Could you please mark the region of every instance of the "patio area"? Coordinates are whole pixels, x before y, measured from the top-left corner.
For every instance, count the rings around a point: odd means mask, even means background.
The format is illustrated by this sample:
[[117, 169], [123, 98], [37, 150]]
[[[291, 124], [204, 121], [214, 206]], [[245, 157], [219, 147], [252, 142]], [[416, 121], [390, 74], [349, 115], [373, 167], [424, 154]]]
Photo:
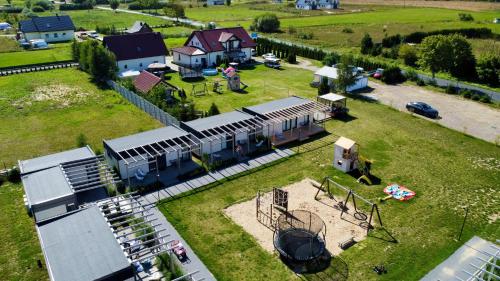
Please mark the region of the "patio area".
[[315, 124], [311, 124], [310, 126], [308, 125], [295, 128], [285, 131], [281, 134], [273, 136], [272, 141], [272, 146], [278, 146], [286, 144], [295, 141], [300, 140], [298, 141], [303, 141], [314, 135], [325, 131], [324, 128]]
[[127, 184], [132, 187], [143, 186], [151, 185], [159, 180], [164, 186], [168, 186], [181, 182], [178, 178], [179, 175], [183, 175], [202, 167], [192, 159], [180, 161], [180, 166], [172, 165], [162, 170], [160, 170], [158, 176], [156, 171], [152, 170], [145, 176], [143, 180], [139, 180], [135, 177], [130, 177], [130, 182]]
[[249, 158], [247, 154], [252, 153], [258, 150], [267, 150], [269, 149], [267, 141], [257, 142], [254, 140], [252, 140], [248, 143], [242, 143], [236, 144], [234, 150], [230, 147], [217, 152], [211, 154], [210, 161], [212, 163], [219, 161], [225, 161], [230, 159], [235, 158], [239, 161], [243, 161]]

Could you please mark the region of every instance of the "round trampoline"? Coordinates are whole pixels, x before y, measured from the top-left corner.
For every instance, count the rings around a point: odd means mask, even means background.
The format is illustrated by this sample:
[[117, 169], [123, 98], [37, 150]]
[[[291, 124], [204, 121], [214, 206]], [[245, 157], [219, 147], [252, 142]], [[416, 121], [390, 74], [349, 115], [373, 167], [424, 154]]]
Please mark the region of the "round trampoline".
[[326, 227], [321, 218], [317, 215], [308, 211], [302, 210], [294, 210], [283, 214], [278, 217], [276, 228], [274, 235], [274, 246], [281, 256], [287, 259], [295, 261], [307, 261], [315, 259], [322, 255], [325, 251], [325, 239]]

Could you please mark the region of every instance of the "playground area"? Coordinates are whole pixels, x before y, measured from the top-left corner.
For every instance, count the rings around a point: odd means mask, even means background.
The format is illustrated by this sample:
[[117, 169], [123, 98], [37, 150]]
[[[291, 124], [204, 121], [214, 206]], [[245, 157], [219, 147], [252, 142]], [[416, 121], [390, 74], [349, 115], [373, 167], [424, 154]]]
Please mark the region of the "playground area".
[[[347, 209], [341, 217], [341, 208], [338, 207], [338, 203], [346, 198], [337, 197], [331, 198], [327, 193], [320, 191], [316, 201], [315, 197], [318, 192], [319, 183], [313, 180], [307, 178], [303, 180], [284, 187], [279, 189], [287, 192], [287, 210], [304, 210], [313, 213], [323, 220], [326, 230], [325, 238], [326, 248], [331, 254], [336, 255], [340, 254], [344, 250], [338, 245], [353, 238], [357, 242], [363, 240], [367, 234], [367, 227], [366, 216], [355, 215], [354, 208], [351, 204], [347, 203]], [[273, 191], [266, 193], [261, 193], [250, 200], [230, 206], [224, 210], [225, 214], [231, 218], [234, 222], [244, 228], [245, 231], [252, 235], [265, 250], [272, 253], [274, 251], [273, 240], [273, 234], [276, 221], [280, 215], [286, 212], [284, 208], [273, 205]], [[259, 198], [260, 205], [257, 209], [257, 198]]]

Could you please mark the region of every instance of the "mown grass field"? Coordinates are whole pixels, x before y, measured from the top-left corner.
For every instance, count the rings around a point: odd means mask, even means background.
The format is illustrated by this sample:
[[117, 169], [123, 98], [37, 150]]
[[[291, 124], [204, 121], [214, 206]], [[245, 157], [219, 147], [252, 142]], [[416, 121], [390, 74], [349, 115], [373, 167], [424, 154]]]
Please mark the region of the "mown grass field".
[[[379, 185], [365, 186], [357, 184], [354, 178], [331, 168], [333, 153], [331, 145], [297, 155], [288, 160], [245, 176], [225, 182], [202, 191], [160, 205], [162, 212], [194, 249], [218, 280], [299, 280], [283, 265], [276, 255], [269, 254], [246, 232], [224, 215], [223, 209], [233, 204], [255, 197], [257, 190], [269, 190], [273, 187], [286, 185], [309, 177], [320, 181], [325, 176], [330, 176], [343, 185], [350, 187], [363, 196], [373, 201], [385, 195], [382, 191], [385, 184], [396, 182], [403, 184], [417, 192], [417, 196], [407, 203], [391, 200], [380, 204], [382, 219], [387, 230], [397, 239], [398, 243], [386, 242], [392, 238], [379, 229], [374, 232], [365, 240], [339, 255], [349, 269], [349, 280], [417, 280], [441, 262], [474, 234], [493, 241], [500, 236], [500, 221], [491, 222], [492, 218], [500, 212], [500, 169], [499, 165], [500, 153], [498, 146], [478, 140], [379, 104], [348, 99], [352, 121], [331, 121], [326, 124], [329, 132], [351, 138], [359, 143], [361, 154], [375, 161], [371, 172], [382, 180]], [[470, 205], [471, 211], [461, 242], [456, 242], [463, 217], [463, 205]], [[372, 267], [383, 262], [389, 273], [379, 276], [372, 271]], [[301, 73], [292, 74], [288, 72], [288, 81], [300, 80]], [[324, 140], [320, 139], [302, 147], [301, 151]], [[318, 277], [312, 274], [307, 280], [327, 280]], [[312, 97], [313, 93], [305, 91], [301, 94]], [[230, 110], [224, 106], [223, 111]]]
[[8, 165], [13, 165], [20, 159], [24, 159], [68, 149], [75, 147], [77, 136], [82, 133], [87, 137], [88, 142], [94, 150], [102, 150], [102, 139], [110, 139], [161, 126], [161, 124], [127, 102], [118, 94], [111, 90], [103, 90], [90, 83], [88, 75], [75, 69], [65, 69], [15, 75], [0, 78], [0, 87], [2, 94], [0, 101], [0, 147], [0, 161]]
[[38, 50], [32, 50], [28, 51], [22, 50], [14, 52], [2, 53], [0, 61], [0, 67], [5, 67], [23, 65], [29, 64], [46, 63], [68, 60], [72, 60], [71, 54], [70, 43], [58, 43], [56, 44], [50, 44], [50, 49]]

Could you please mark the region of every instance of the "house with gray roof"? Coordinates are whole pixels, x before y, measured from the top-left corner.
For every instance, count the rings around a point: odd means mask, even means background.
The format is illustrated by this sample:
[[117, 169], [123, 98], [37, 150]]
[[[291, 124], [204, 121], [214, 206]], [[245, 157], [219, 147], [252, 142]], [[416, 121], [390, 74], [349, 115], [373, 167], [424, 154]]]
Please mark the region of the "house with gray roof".
[[75, 27], [71, 19], [68, 15], [56, 15], [54, 16], [49, 16], [33, 17], [19, 22], [19, 29], [27, 41], [35, 39], [42, 39], [48, 42], [57, 42], [68, 41], [73, 40]]
[[19, 165], [21, 173], [21, 179], [25, 192], [24, 199], [28, 212], [34, 216], [36, 221], [38, 222], [59, 216], [75, 210], [81, 205], [107, 197], [106, 188], [115, 183], [116, 178], [111, 170], [102, 162], [102, 156], [96, 156], [92, 150], [88, 147], [84, 147], [63, 152], [31, 159], [27, 160], [20, 160]]
[[109, 164], [117, 169], [121, 178], [128, 181], [129, 185], [133, 185], [139, 181], [143, 183], [148, 182], [149, 178], [156, 179], [155, 175], [168, 173], [170, 177], [175, 177], [180, 173], [185, 172], [194, 167], [191, 156], [192, 152], [199, 150], [199, 145], [192, 139], [191, 134], [175, 126], [168, 126], [151, 130], [115, 139], [103, 141], [105, 156]]
[[320, 103], [304, 98], [296, 96], [292, 96], [286, 98], [272, 101], [254, 106], [244, 107], [242, 110], [247, 113], [260, 118], [271, 124], [270, 136], [272, 140], [272, 144], [276, 146], [291, 142], [298, 140], [301, 141], [306, 139], [313, 135], [324, 132], [324, 128], [317, 124], [328, 117], [328, 107]]
[[200, 149], [197, 156], [202, 156], [206, 154], [213, 158], [222, 158], [242, 156], [252, 151], [261, 146], [267, 147], [268, 143], [260, 143], [259, 136], [267, 137], [268, 129], [267, 123], [263, 123], [261, 119], [241, 111], [232, 111], [212, 116], [198, 119], [187, 122], [181, 122], [180, 127], [191, 134], [195, 141], [200, 143]]

